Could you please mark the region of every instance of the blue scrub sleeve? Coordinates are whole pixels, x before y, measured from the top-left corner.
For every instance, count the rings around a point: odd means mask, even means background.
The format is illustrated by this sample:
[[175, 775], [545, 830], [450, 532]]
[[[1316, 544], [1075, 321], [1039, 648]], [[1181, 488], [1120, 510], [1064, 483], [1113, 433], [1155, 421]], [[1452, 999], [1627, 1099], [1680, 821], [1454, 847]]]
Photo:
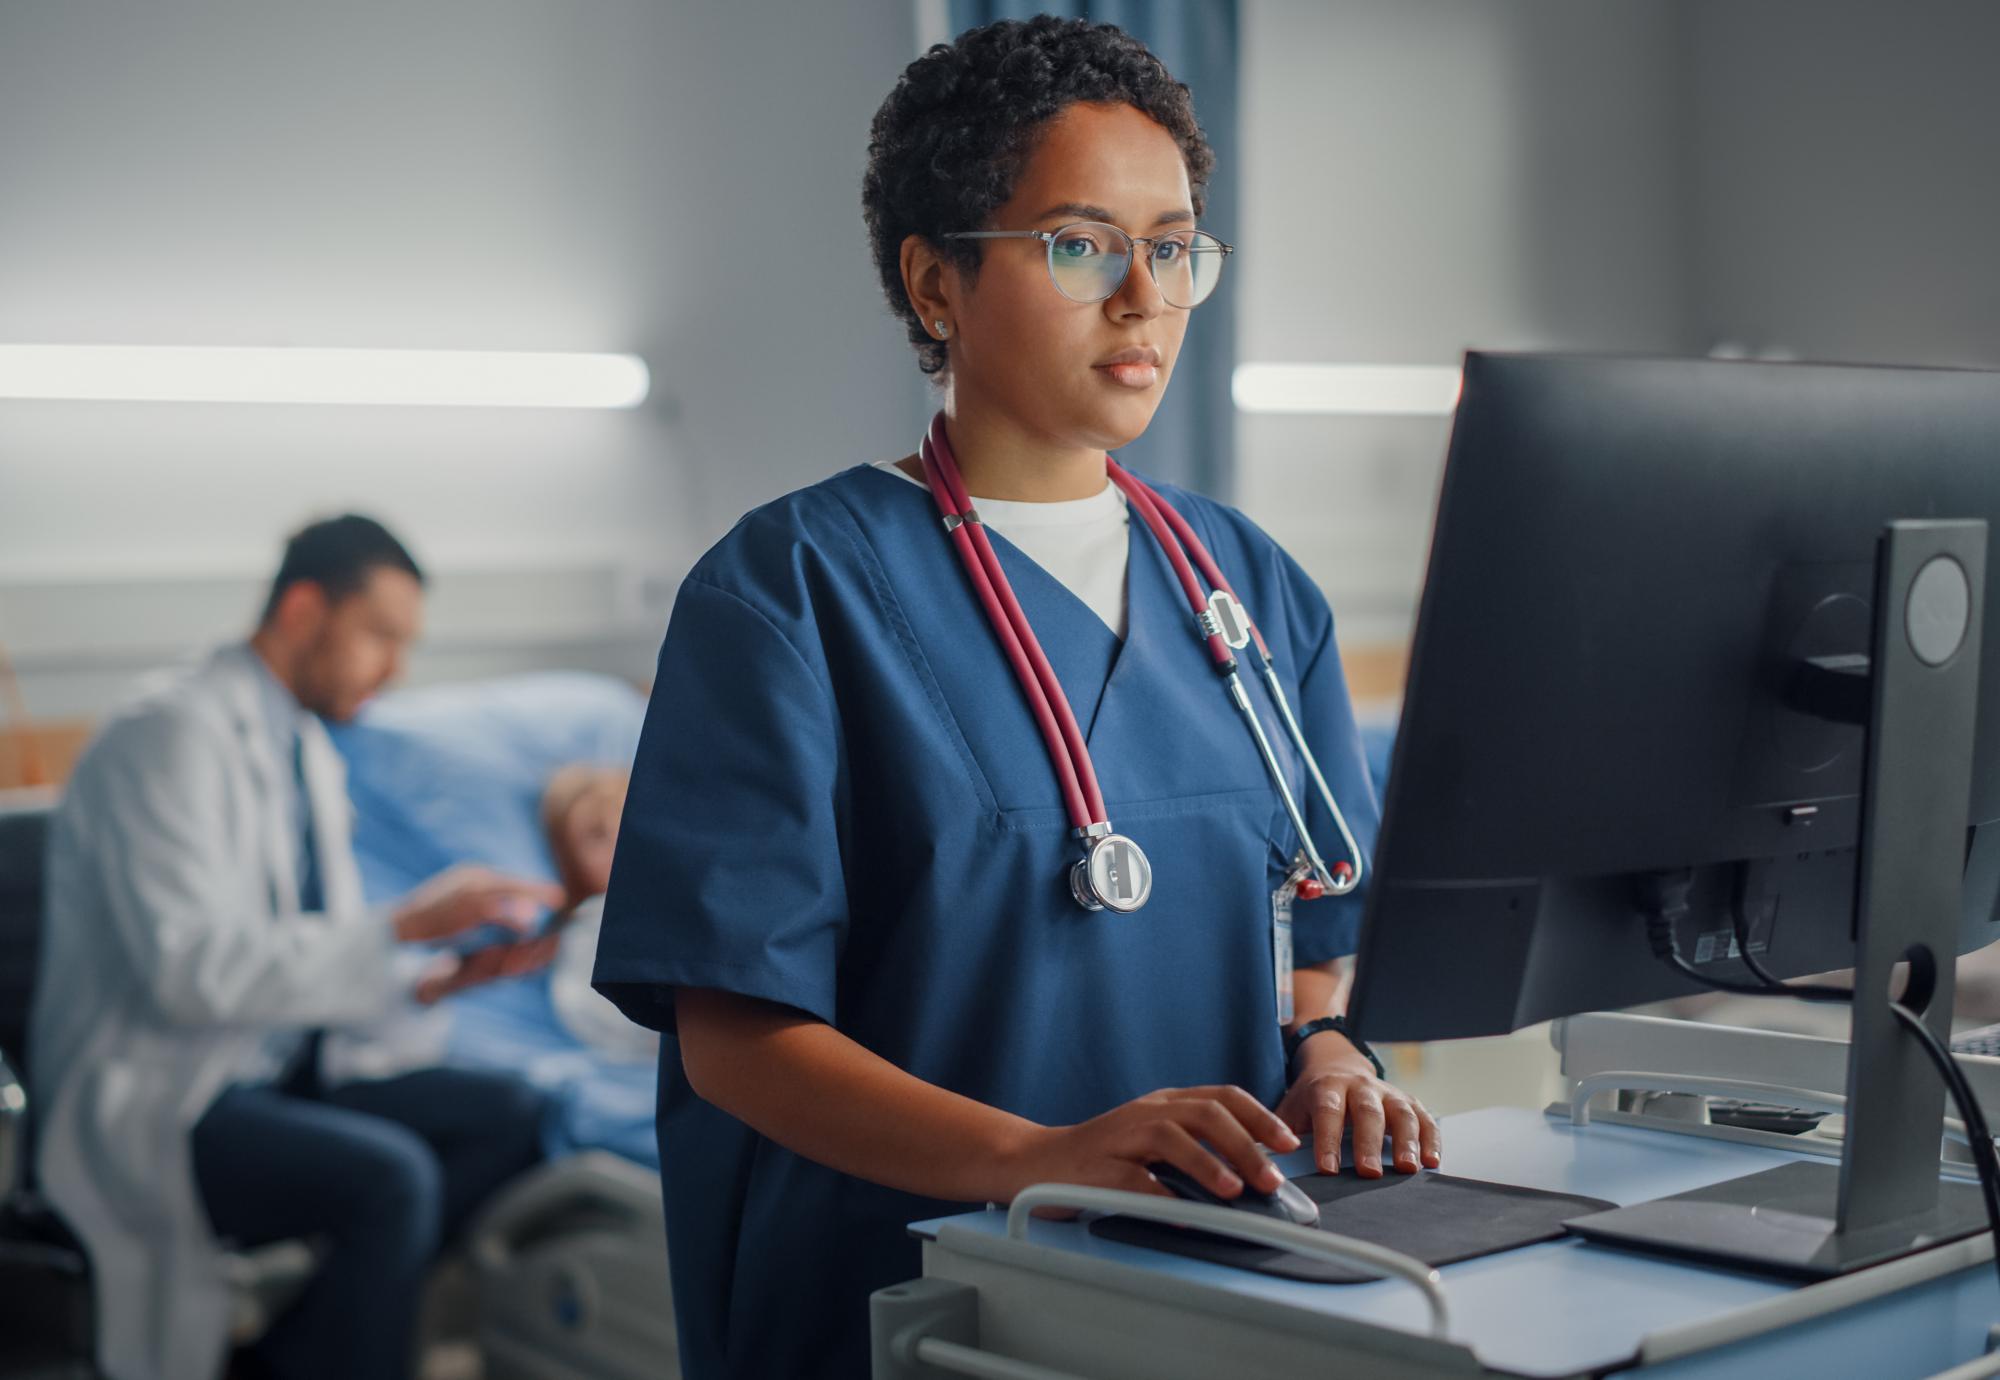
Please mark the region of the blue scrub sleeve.
[[[1356, 841], [1365, 863], [1363, 884], [1348, 895], [1298, 902], [1294, 909], [1294, 954], [1297, 967], [1320, 964], [1355, 952], [1380, 818], [1379, 801], [1367, 763], [1364, 742], [1357, 727], [1330, 614], [1323, 614], [1320, 633], [1303, 661], [1295, 713]], [[1317, 789], [1308, 783], [1305, 806], [1308, 824], [1330, 866], [1347, 855], [1345, 843]], [[1312, 589], [1313, 601], [1324, 611], [1324, 600]]]
[[592, 984], [639, 1024], [672, 1033], [674, 987], [719, 988], [792, 1007], [830, 1023], [835, 1019], [836, 971], [849, 920], [841, 853], [846, 781], [839, 728], [815, 643], [802, 650], [765, 613], [734, 593], [690, 577], [676, 600], [636, 757], [604, 912]]

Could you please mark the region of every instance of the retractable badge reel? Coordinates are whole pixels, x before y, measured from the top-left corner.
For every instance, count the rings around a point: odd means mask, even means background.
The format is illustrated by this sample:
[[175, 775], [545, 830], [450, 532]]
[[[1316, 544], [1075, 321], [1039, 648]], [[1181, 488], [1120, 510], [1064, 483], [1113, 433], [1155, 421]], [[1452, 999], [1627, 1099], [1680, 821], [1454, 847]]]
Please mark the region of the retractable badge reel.
[[1285, 881], [1272, 895], [1272, 950], [1277, 1019], [1280, 1025], [1290, 1025], [1295, 1017], [1294, 904], [1296, 900], [1314, 900], [1326, 894], [1325, 888], [1314, 874], [1313, 866], [1302, 850], [1295, 858], [1292, 869]]

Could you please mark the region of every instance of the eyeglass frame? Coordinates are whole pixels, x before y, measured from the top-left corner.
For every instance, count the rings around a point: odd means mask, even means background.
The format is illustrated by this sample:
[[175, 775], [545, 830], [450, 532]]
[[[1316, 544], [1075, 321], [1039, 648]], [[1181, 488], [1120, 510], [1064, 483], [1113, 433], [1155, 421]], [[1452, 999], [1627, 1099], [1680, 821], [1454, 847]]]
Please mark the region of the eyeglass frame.
[[[1064, 299], [1086, 305], [1110, 300], [1124, 287], [1140, 244], [1147, 246], [1148, 271], [1156, 288], [1160, 287], [1153, 255], [1154, 246], [1174, 233], [1194, 233], [1206, 236], [1218, 246], [1225, 260], [1235, 252], [1235, 247], [1207, 230], [1177, 231], [1167, 235], [1144, 237], [1131, 235], [1120, 227], [1104, 221], [1083, 220], [1069, 223], [1054, 230], [986, 231], [948, 232], [941, 237], [950, 240], [1035, 239], [1045, 243], [1045, 261], [1052, 285]], [[1100, 226], [1115, 231], [1127, 239], [1126, 266], [1119, 279], [1103, 297], [1084, 301], [1070, 297], [1055, 279], [1053, 251], [1057, 239], [1068, 232], [1086, 226]], [[1192, 311], [1212, 297], [1211, 293], [1192, 305], [1182, 306], [1169, 302], [1175, 309]]]

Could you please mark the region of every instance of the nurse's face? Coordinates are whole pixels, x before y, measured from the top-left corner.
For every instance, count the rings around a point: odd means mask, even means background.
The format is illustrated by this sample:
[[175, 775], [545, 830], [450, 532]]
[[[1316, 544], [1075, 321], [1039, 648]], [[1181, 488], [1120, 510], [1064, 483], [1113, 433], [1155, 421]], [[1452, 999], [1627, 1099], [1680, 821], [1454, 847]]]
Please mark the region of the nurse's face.
[[302, 649], [295, 690], [303, 707], [336, 723], [352, 719], [365, 702], [402, 672], [405, 655], [422, 628], [422, 589], [417, 580], [404, 571], [387, 566], [373, 569], [360, 589], [334, 602], [324, 600]]
[[[1164, 302], [1140, 248], [1120, 288], [1104, 302], [1082, 303], [1063, 296], [1050, 277], [1047, 245], [1033, 238], [983, 241], [979, 273], [969, 278], [956, 272], [948, 383], [955, 405], [1003, 411], [1022, 429], [1066, 448], [1112, 450], [1138, 437], [1150, 422], [1168, 383], [1187, 327], [1189, 311]], [[1109, 223], [1138, 238], [1194, 226], [1190, 188], [1181, 150], [1165, 128], [1128, 105], [1076, 104], [1054, 117], [1028, 160], [1011, 197], [984, 229], [1053, 231], [1084, 220]]]

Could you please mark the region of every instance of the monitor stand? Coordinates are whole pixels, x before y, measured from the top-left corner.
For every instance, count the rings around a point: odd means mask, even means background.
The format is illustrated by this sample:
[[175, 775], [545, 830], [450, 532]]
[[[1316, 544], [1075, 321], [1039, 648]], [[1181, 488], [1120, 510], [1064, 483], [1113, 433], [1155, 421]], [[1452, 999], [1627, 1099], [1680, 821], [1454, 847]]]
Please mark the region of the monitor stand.
[[1982, 1231], [1987, 1225], [1978, 1184], [1941, 1179], [1937, 1168], [1946, 1090], [1917, 1040], [1901, 1027], [1889, 1006], [1892, 967], [1909, 959], [1910, 975], [1903, 999], [1942, 1040], [1949, 1040], [1979, 677], [1986, 528], [1984, 521], [1909, 521], [1889, 524], [1877, 552], [1857, 911], [1857, 968], [1848, 1072], [1846, 1133], [1839, 1165], [1800, 1161], [1698, 1190], [1572, 1220], [1568, 1229], [1589, 1240], [1806, 1279], [1838, 1276]]

